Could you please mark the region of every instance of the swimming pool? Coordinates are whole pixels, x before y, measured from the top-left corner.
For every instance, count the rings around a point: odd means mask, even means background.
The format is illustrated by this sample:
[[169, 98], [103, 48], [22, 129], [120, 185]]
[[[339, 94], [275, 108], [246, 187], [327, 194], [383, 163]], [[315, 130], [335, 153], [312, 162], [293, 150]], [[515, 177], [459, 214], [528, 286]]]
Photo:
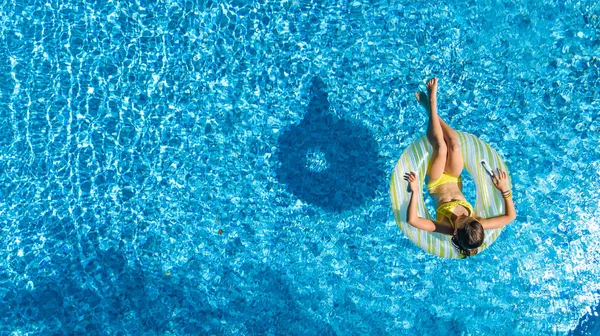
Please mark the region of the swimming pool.
[[[295, 334], [518, 335], [598, 332], [600, 190], [600, 79], [600, 5], [594, 2], [456, 1], [448, 4], [376, 1], [136, 1], [88, 2], [47, 0], [5, 3], [1, 8], [0, 115], [0, 241], [0, 334]], [[512, 178], [518, 217], [484, 253], [465, 261], [443, 260], [423, 253], [401, 234], [392, 217], [387, 185], [394, 163], [406, 147], [425, 132], [425, 119], [412, 94], [432, 75], [440, 77], [439, 112], [456, 129], [475, 134], [493, 146], [507, 162]]]

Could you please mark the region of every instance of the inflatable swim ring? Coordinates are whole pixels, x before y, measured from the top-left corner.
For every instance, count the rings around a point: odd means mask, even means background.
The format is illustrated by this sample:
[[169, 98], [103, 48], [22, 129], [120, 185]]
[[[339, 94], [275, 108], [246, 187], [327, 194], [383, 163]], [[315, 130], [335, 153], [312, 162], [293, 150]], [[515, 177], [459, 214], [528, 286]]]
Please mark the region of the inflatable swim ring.
[[[416, 172], [419, 179], [420, 188], [423, 188], [427, 168], [432, 152], [432, 148], [425, 135], [410, 144], [400, 157], [392, 174], [390, 187], [391, 201], [395, 220], [401, 230], [412, 242], [425, 251], [443, 258], [459, 259], [465, 257], [452, 246], [451, 236], [426, 231], [415, 228], [407, 222], [407, 210], [411, 194], [408, 190], [408, 184], [403, 178], [405, 173], [412, 171]], [[493, 168], [499, 168], [509, 173], [506, 165], [494, 149], [477, 137], [468, 133], [457, 131], [460, 145], [466, 169], [475, 182], [477, 193], [474, 211], [478, 216], [486, 218], [504, 214], [504, 200], [493, 184], [482, 162], [486, 162]], [[491, 245], [500, 235], [502, 228], [485, 231], [485, 239], [479, 250], [479, 253]], [[418, 216], [434, 220], [424, 205], [423, 191], [418, 200]], [[511, 186], [510, 177], [508, 177], [509, 188]]]

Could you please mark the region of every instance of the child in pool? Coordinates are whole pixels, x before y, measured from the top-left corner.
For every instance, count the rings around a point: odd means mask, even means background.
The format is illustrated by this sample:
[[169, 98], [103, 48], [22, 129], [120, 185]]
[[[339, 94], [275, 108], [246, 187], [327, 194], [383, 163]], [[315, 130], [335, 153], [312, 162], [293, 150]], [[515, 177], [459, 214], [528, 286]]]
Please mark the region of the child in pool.
[[437, 204], [436, 220], [432, 221], [418, 216], [417, 211], [417, 200], [420, 192], [419, 183], [414, 172], [405, 174], [404, 179], [409, 183], [412, 194], [409, 204], [407, 217], [408, 223], [417, 228], [422, 230], [452, 235], [452, 242], [459, 252], [466, 256], [471, 256], [477, 253], [484, 240], [484, 230], [500, 228], [517, 218], [512, 196], [512, 192], [508, 189], [507, 174], [498, 168], [491, 178], [494, 185], [501, 192], [505, 205], [505, 215], [488, 218], [482, 218], [473, 213], [473, 208], [466, 200], [462, 192], [462, 184], [460, 178], [464, 165], [456, 131], [449, 126], [438, 116], [436, 95], [438, 86], [437, 78], [433, 77], [426, 83], [428, 93], [420, 92], [414, 93], [417, 99], [427, 111], [429, 118], [427, 137], [433, 148], [433, 152], [427, 172], [429, 179], [427, 186], [429, 192]]

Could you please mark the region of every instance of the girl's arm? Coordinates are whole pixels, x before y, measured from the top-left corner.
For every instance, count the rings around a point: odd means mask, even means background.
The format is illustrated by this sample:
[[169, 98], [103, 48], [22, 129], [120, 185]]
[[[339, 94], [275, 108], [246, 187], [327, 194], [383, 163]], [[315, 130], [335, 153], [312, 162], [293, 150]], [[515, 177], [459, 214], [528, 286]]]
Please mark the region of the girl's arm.
[[438, 223], [422, 217], [418, 217], [417, 206], [418, 197], [421, 191], [418, 186], [418, 182], [416, 179], [416, 174], [412, 172], [405, 175], [405, 179], [409, 182], [411, 193], [409, 204], [407, 211], [407, 222], [411, 225], [417, 228], [425, 231], [443, 233], [441, 234], [453, 235], [453, 231], [450, 227], [443, 225], [439, 225]]
[[497, 173], [492, 176], [492, 180], [497, 189], [501, 192], [504, 199], [505, 207], [505, 214], [498, 216], [480, 220], [484, 230], [500, 228], [506, 225], [516, 219], [516, 212], [512, 195], [512, 191], [508, 189], [508, 185], [507, 180], [506, 173], [497, 168]]
[[505, 214], [498, 216], [480, 220], [480, 222], [485, 230], [494, 229], [503, 227], [509, 223], [516, 219], [516, 213], [512, 196], [512, 191], [509, 190], [509, 197], [505, 197], [503, 194], [505, 206]]

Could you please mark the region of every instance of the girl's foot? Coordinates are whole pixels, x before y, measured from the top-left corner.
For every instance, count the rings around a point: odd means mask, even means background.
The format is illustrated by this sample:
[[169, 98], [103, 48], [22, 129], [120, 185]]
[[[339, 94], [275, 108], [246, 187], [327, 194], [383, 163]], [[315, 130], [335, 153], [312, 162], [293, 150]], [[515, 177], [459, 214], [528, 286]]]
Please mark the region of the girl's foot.
[[431, 97], [431, 96], [436, 94], [438, 85], [438, 81], [436, 77], [433, 77], [428, 81], [426, 85], [429, 96]]

